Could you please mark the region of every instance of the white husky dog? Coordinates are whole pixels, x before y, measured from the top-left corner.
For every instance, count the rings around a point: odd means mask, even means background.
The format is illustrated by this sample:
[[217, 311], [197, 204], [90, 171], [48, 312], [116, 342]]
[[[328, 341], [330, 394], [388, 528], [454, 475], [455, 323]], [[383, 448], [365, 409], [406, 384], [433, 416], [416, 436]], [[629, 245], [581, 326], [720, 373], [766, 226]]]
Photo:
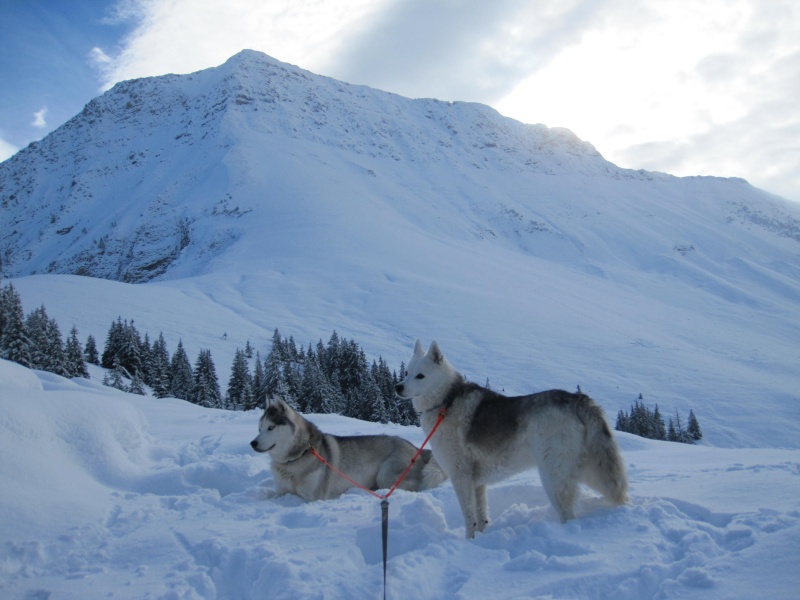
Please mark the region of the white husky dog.
[[[409, 465], [418, 449], [408, 441], [396, 436], [382, 435], [338, 436], [324, 433], [281, 399], [270, 399], [259, 423], [259, 434], [250, 444], [255, 451], [269, 453], [276, 486], [276, 495], [295, 494], [309, 502], [337, 497], [354, 485], [322, 463], [311, 451], [312, 447], [330, 464], [364, 487], [373, 490], [391, 488]], [[430, 450], [424, 450], [400, 485], [400, 489], [418, 491], [438, 486], [446, 480], [446, 475], [433, 458]]]
[[451, 365], [434, 340], [426, 353], [418, 339], [405, 378], [395, 387], [399, 396], [412, 399], [415, 408], [421, 415], [421, 425], [429, 434], [443, 408], [447, 413], [431, 441], [434, 456], [451, 480], [465, 519], [467, 539], [488, 525], [486, 485], [506, 478], [515, 473], [538, 466], [544, 490], [563, 523], [573, 517], [579, 481], [585, 483], [616, 505], [627, 503], [627, 479], [620, 452], [599, 406], [586, 395], [553, 390], [517, 397], [507, 397], [465, 380]]

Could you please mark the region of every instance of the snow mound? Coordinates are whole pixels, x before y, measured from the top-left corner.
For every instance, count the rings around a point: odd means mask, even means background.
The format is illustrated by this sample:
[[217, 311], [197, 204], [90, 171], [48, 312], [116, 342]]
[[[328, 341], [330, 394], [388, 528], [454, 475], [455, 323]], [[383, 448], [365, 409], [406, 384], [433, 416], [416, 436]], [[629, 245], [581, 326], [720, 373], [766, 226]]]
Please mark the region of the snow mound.
[[[160, 599], [269, 598], [282, 599], [379, 597], [382, 585], [379, 501], [355, 489], [332, 501], [305, 503], [295, 496], [268, 499], [273, 482], [267, 457], [253, 454], [248, 445], [256, 429], [258, 413], [236, 413], [200, 408], [178, 400], [129, 396], [84, 380], [67, 381], [50, 375], [32, 373], [0, 362], [3, 394], [0, 403], [0, 470], [4, 487], [0, 509], [0, 596], [11, 598], [147, 598]], [[800, 512], [796, 495], [800, 450], [718, 449], [648, 441], [621, 433], [620, 441], [629, 471], [632, 503], [615, 509], [587, 491], [578, 505], [578, 518], [562, 526], [543, 494], [535, 471], [489, 488], [491, 525], [473, 541], [466, 541], [458, 502], [449, 483], [423, 494], [398, 491], [390, 500], [388, 587], [390, 598], [669, 598], [792, 597], [800, 583], [793, 557], [800, 541]], [[311, 416], [324, 430], [340, 434], [390, 432], [421, 443], [420, 429], [365, 423], [332, 415]]]

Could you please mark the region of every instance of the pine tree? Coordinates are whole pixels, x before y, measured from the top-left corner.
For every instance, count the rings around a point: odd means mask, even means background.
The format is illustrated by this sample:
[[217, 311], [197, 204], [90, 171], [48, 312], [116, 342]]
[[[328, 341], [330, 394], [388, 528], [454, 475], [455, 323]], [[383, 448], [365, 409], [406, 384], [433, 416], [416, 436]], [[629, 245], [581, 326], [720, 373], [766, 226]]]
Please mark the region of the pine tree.
[[388, 410], [382, 393], [379, 386], [371, 376], [364, 383], [363, 391], [362, 392], [365, 396], [364, 403], [368, 411], [365, 415], [366, 419], [372, 422], [381, 423], [389, 423]]
[[281, 358], [280, 353], [273, 340], [273, 346], [264, 363], [264, 376], [265, 398], [281, 395], [285, 394], [285, 382], [283, 374], [283, 361]]
[[149, 338], [149, 333], [145, 331], [144, 338], [140, 340], [139, 349], [139, 354], [141, 362], [141, 368], [139, 372], [145, 385], [151, 386], [154, 377], [153, 368], [154, 366], [151, 360], [151, 346]]
[[630, 432], [630, 427], [628, 417], [626, 413], [622, 410], [619, 409], [615, 426], [615, 430], [623, 432]]
[[84, 351], [78, 338], [78, 332], [77, 327], [73, 326], [66, 344], [65, 350], [67, 367], [68, 368], [70, 377], [76, 377], [89, 378], [89, 374], [84, 359]]
[[702, 439], [702, 433], [700, 429], [699, 423], [696, 417], [691, 409], [690, 410], [688, 419], [687, 432], [691, 438], [695, 441]]
[[235, 353], [230, 375], [226, 397], [227, 407], [235, 410], [237, 406], [245, 410], [249, 410], [254, 408], [252, 389], [252, 379], [250, 374], [245, 352], [238, 348]]
[[261, 357], [259, 352], [256, 352], [255, 362], [252, 381], [252, 386], [253, 404], [254, 408], [265, 406], [265, 400], [267, 395], [266, 388], [266, 383], [265, 372]]
[[44, 304], [29, 313], [25, 322], [25, 326], [30, 342], [30, 352], [33, 368], [40, 370], [47, 370], [48, 358], [48, 346], [47, 331], [49, 319]]
[[159, 398], [164, 398], [171, 395], [170, 358], [166, 343], [163, 336], [163, 332], [160, 332], [158, 337], [151, 347], [147, 362], [150, 375], [150, 380], [149, 384], [155, 396]]
[[126, 382], [125, 375], [118, 359], [115, 360], [113, 368], [105, 374], [103, 381], [103, 385], [127, 392], [129, 388]]
[[127, 391], [132, 394], [144, 396], [146, 395], [145, 385], [139, 373], [135, 373], [133, 377], [132, 381]]
[[142, 373], [143, 368], [142, 353], [143, 344], [133, 321], [129, 324], [126, 319], [124, 323], [120, 317], [112, 324], [107, 335], [105, 348], [102, 357], [101, 365], [105, 368], [112, 368], [116, 357], [121, 367], [132, 376], [137, 373]]
[[71, 377], [71, 373], [67, 363], [66, 351], [58, 325], [54, 319], [51, 318], [47, 321], [45, 329], [47, 337], [46, 340], [46, 359], [45, 370], [63, 377]]
[[95, 338], [90, 334], [88, 335], [86, 344], [84, 348], [84, 358], [87, 363], [96, 365], [100, 365], [100, 360], [96, 344]]
[[1, 310], [2, 316], [2, 336], [0, 336], [0, 357], [17, 363], [29, 368], [33, 368], [33, 360], [31, 356], [31, 343], [26, 329], [23, 309], [20, 296], [10, 283], [4, 290]]
[[122, 342], [122, 347], [120, 351], [120, 363], [132, 375], [143, 374], [143, 357], [142, 352], [143, 344], [137, 330], [134, 325], [133, 321], [128, 325], [126, 322]]
[[305, 360], [301, 383], [301, 391], [298, 400], [298, 404], [303, 408], [304, 412], [319, 413], [327, 412], [326, 399], [326, 389], [327, 385], [315, 354], [309, 350]]
[[104, 349], [101, 360], [101, 366], [107, 369], [111, 369], [115, 368], [115, 362], [119, 362], [114, 359], [119, 357], [122, 346], [122, 339], [124, 335], [123, 330], [124, 330], [121, 316], [118, 316], [117, 320], [112, 323], [107, 334]]
[[194, 378], [192, 368], [185, 350], [180, 339], [176, 351], [171, 360], [170, 367], [170, 392], [173, 397], [186, 400], [190, 400], [194, 383]]
[[666, 440], [667, 434], [664, 421], [661, 415], [657, 403], [652, 416], [653, 422], [653, 439], [660, 440]]
[[201, 350], [195, 363], [193, 384], [191, 395], [189, 400], [194, 403], [209, 408], [223, 408], [222, 398], [214, 365], [210, 350]]
[[[2, 340], [6, 317], [6, 306], [11, 304], [10, 298], [14, 287], [10, 285], [0, 287], [0, 340]], [[0, 356], [2, 356], [2, 348], [0, 345]]]

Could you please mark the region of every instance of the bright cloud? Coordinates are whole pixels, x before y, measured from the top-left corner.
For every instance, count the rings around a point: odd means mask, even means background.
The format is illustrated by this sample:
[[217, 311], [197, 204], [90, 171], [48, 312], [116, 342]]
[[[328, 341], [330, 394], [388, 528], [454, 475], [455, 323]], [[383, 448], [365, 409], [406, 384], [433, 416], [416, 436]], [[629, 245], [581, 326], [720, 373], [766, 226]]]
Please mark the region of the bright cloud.
[[1, 138], [0, 139], [0, 162], [1, 162], [14, 155], [19, 149], [19, 148]]
[[31, 124], [34, 127], [40, 129], [44, 129], [48, 126], [45, 118], [47, 113], [47, 107], [44, 107], [37, 111], [33, 113], [34, 118]]
[[117, 19], [134, 19], [139, 25], [123, 42], [121, 51], [113, 56], [98, 48], [92, 51], [106, 58], [102, 70], [104, 89], [123, 79], [170, 73], [188, 73], [220, 64], [242, 49], [260, 50], [279, 60], [310, 69], [319, 68], [342, 41], [340, 33], [350, 24], [359, 20], [372, 9], [370, 0], [342, 0], [335, 2], [316, 0], [301, 2], [286, 0], [266, 2], [259, 1], [219, 2], [215, 0], [173, 0], [169, 3], [146, 0], [126, 0], [118, 5]]

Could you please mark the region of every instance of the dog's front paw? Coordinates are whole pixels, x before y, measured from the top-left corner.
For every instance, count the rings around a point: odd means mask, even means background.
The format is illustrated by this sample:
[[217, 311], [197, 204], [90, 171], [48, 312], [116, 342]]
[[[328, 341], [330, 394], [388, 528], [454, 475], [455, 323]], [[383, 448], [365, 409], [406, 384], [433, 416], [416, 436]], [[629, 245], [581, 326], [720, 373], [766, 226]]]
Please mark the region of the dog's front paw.
[[267, 488], [257, 488], [252, 491], [252, 497], [257, 500], [271, 500], [276, 498], [281, 495], [275, 489]]

